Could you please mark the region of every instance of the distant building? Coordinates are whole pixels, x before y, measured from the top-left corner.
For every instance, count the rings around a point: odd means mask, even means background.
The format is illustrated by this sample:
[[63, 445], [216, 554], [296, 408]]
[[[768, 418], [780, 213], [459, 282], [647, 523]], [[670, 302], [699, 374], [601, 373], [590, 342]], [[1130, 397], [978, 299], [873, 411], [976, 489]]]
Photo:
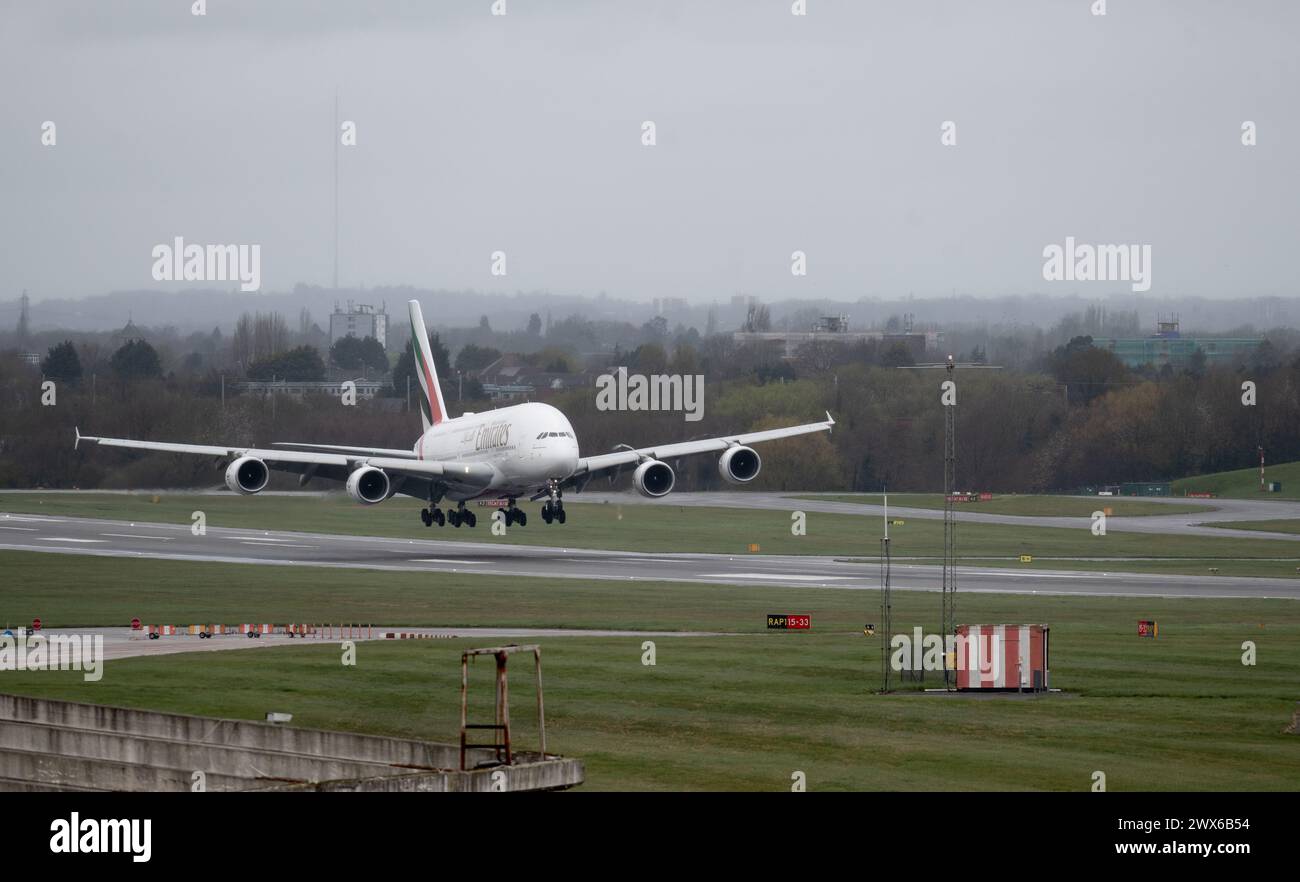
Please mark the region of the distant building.
[[110, 338], [110, 345], [115, 349], [119, 348], [132, 340], [141, 340], [146, 339], [146, 334], [138, 326], [134, 325], [133, 321], [129, 316], [128, 321], [124, 327], [114, 332]]
[[820, 317], [808, 331], [773, 331], [759, 332], [739, 331], [733, 332], [733, 340], [738, 344], [757, 343], [771, 343], [781, 347], [785, 358], [795, 358], [801, 345], [816, 342], [835, 342], [848, 344], [875, 341], [882, 351], [896, 344], [904, 345], [914, 358], [921, 358], [929, 351], [936, 351], [942, 347], [943, 335], [941, 331], [922, 331], [916, 332], [906, 329], [901, 333], [882, 330], [850, 331], [848, 315], [841, 314]]
[[492, 400], [506, 401], [535, 398], [577, 387], [593, 385], [594, 379], [587, 372], [570, 373], [553, 372], [528, 364], [519, 354], [507, 353], [472, 375], [483, 387], [484, 394]]
[[1095, 347], [1110, 351], [1129, 368], [1137, 368], [1152, 364], [1157, 370], [1167, 365], [1176, 370], [1186, 368], [1197, 350], [1204, 352], [1207, 366], [1232, 363], [1240, 357], [1253, 353], [1263, 341], [1262, 337], [1237, 338], [1182, 336], [1179, 327], [1179, 322], [1175, 319], [1168, 321], [1158, 321], [1156, 334], [1140, 338], [1100, 338], [1093, 341]]
[[330, 315], [329, 342], [331, 346], [344, 337], [353, 336], [358, 338], [373, 337], [386, 349], [387, 345], [386, 338], [388, 326], [388, 317], [385, 306], [375, 307], [368, 304], [358, 304], [348, 301], [345, 310], [336, 304], [334, 312]]
[[[310, 395], [326, 395], [336, 398], [342, 398], [344, 380], [326, 381], [296, 381], [278, 380], [276, 381], [248, 381], [235, 384], [234, 391], [266, 397], [272, 394], [283, 394], [301, 398]], [[355, 384], [357, 399], [374, 399], [389, 385], [387, 380], [379, 379], [356, 378], [349, 381]]]

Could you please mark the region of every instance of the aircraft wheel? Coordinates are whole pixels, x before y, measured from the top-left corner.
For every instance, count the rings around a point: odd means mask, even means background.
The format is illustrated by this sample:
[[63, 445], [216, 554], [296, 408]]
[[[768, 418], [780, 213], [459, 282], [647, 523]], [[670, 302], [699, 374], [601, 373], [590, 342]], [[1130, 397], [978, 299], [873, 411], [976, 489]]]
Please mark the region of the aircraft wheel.
[[432, 526], [433, 518], [430, 512], [426, 509], [422, 509], [420, 513], [421, 520], [426, 527]]
[[542, 509], [542, 519], [549, 525], [553, 520], [553, 515], [549, 504], [545, 504]]
[[459, 512], [450, 511], [447, 516], [449, 521], [453, 527], [459, 528], [461, 525], [461, 518]]
[[555, 517], [561, 525], [566, 522], [566, 513], [564, 509], [560, 508], [556, 513]]
[[431, 519], [436, 524], [441, 527], [445, 525], [446, 521], [446, 517], [440, 509], [434, 509]]
[[472, 528], [476, 526], [477, 519], [475, 514], [472, 512], [465, 512], [465, 520], [468, 526]]
[[526, 513], [521, 510], [517, 512], [516, 521], [520, 527], [526, 526], [527, 522], [527, 517]]

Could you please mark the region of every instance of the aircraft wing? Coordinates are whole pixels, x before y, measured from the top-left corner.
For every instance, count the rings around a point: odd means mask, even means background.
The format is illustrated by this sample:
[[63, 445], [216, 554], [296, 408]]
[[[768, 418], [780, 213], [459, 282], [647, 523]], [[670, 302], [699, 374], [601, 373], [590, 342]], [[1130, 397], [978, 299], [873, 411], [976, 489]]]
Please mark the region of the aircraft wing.
[[272, 446], [279, 449], [288, 450], [329, 452], [371, 457], [383, 457], [414, 460], [419, 458], [412, 449], [393, 449], [291, 442], [274, 442]]
[[591, 474], [608, 469], [635, 464], [648, 459], [664, 460], [689, 455], [723, 451], [732, 446], [747, 446], [772, 440], [825, 431], [830, 431], [835, 422], [828, 412], [826, 421], [790, 427], [705, 439], [672, 443], [651, 447], [622, 450], [580, 458], [575, 475]]
[[330, 479], [345, 480], [350, 472], [359, 465], [369, 465], [383, 470], [393, 476], [432, 480], [464, 487], [482, 487], [490, 483], [495, 473], [492, 466], [482, 463], [462, 463], [414, 459], [410, 451], [393, 451], [365, 448], [331, 448], [334, 452], [323, 450], [262, 449], [231, 446], [204, 445], [83, 436], [76, 430], [76, 445], [84, 441], [102, 446], [147, 451], [197, 455], [228, 459], [249, 456], [262, 460], [272, 469], [315, 475]]

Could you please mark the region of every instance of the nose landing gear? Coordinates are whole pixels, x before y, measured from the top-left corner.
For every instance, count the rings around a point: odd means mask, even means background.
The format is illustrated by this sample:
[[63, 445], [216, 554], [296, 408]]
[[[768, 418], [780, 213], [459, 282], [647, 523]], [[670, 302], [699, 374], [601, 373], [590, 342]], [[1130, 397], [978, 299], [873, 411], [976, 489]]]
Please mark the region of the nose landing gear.
[[547, 523], [557, 522], [563, 525], [566, 521], [566, 515], [562, 501], [562, 493], [559, 488], [559, 481], [551, 480], [548, 485], [549, 499], [543, 506], [542, 511], [543, 520]]

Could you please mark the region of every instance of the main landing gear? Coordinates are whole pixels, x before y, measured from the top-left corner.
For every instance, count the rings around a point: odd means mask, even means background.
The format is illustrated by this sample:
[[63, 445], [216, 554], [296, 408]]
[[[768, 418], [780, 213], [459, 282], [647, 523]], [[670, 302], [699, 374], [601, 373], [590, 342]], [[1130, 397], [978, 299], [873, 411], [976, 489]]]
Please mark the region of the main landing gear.
[[513, 525], [526, 526], [527, 522], [527, 515], [525, 511], [517, 508], [514, 499], [510, 499], [508, 507], [504, 511], [505, 525], [508, 527]]
[[466, 509], [463, 500], [456, 509], [448, 509], [445, 513], [434, 505], [427, 509], [422, 509], [420, 515], [422, 521], [426, 527], [430, 526], [435, 523], [440, 527], [447, 523], [458, 528], [463, 525], [473, 528], [477, 522], [476, 515], [471, 511]]
[[422, 521], [426, 527], [436, 524], [441, 527], [446, 523], [446, 517], [442, 511], [436, 507], [432, 507], [429, 509], [421, 509], [420, 516]]

